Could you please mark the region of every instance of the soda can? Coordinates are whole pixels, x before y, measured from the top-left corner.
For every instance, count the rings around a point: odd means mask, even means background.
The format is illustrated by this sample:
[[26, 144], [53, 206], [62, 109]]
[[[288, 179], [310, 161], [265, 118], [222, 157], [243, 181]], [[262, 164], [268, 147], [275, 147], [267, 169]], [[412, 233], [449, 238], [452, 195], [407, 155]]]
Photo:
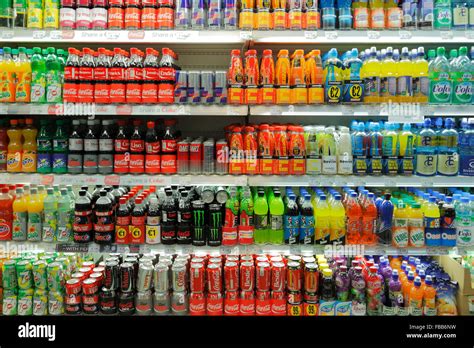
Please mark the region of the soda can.
[[152, 30], [156, 29], [157, 9], [151, 6], [145, 6], [147, 7], [143, 7], [142, 12], [141, 20], [142, 24], [142, 29], [148, 30]]
[[239, 315], [239, 310], [240, 312], [239, 305], [240, 299], [239, 292], [237, 291], [226, 291], [225, 293], [224, 306], [224, 311], [225, 315], [230, 315], [234, 316]]
[[289, 290], [287, 294], [287, 302], [290, 304], [299, 304], [302, 302], [303, 298], [301, 291], [293, 291]]
[[18, 296], [16, 292], [16, 291], [9, 289], [5, 289], [3, 295], [2, 313], [7, 316], [16, 315], [18, 314], [17, 307], [18, 309]]
[[33, 297], [34, 291], [31, 287], [30, 289], [21, 289], [18, 291], [17, 304], [17, 311], [18, 315], [22, 315], [23, 316], [28, 315], [32, 315], [33, 313]]
[[202, 172], [205, 174], [213, 174], [215, 170], [215, 140], [211, 138], [212, 139], [207, 139], [203, 144], [203, 155]]
[[33, 299], [33, 315], [38, 316], [43, 316], [48, 314], [48, 298], [47, 291], [43, 289], [36, 289], [34, 290]]
[[178, 70], [176, 72], [176, 79], [174, 95], [174, 102], [179, 104], [183, 104], [188, 102], [187, 98], [188, 78], [188, 71]]
[[190, 148], [190, 143], [189, 138], [185, 138], [177, 143], [177, 173], [180, 174], [186, 174], [189, 172]]
[[151, 263], [150, 265], [144, 264], [140, 264], [139, 266], [137, 278], [137, 282], [136, 286], [137, 290], [143, 292], [151, 289], [152, 282], [153, 276], [153, 267]]
[[214, 88], [213, 93], [214, 99], [214, 103], [219, 104], [227, 104], [227, 72], [225, 71], [216, 71], [214, 74]]
[[113, 314], [117, 313], [117, 298], [115, 290], [107, 289], [103, 287], [100, 292], [99, 297], [100, 308], [100, 312], [104, 314]]
[[107, 289], [116, 290], [119, 286], [119, 269], [118, 262], [116, 261], [108, 261], [105, 263], [104, 278], [104, 287]]
[[191, 203], [193, 211], [192, 237], [192, 244], [196, 246], [203, 246], [206, 244], [205, 225], [205, 205], [204, 201], [200, 200], [196, 200]]
[[133, 6], [131, 7], [127, 7], [125, 8], [124, 17], [124, 25], [125, 29], [129, 30], [133, 30], [140, 29], [141, 25], [141, 9], [137, 7]]
[[222, 243], [222, 215], [222, 204], [209, 204], [209, 225], [208, 236], [207, 241], [209, 246], [220, 246]]
[[185, 315], [188, 311], [188, 297], [186, 291], [174, 291], [171, 296], [171, 307], [173, 314], [178, 315]]
[[164, 292], [159, 292], [155, 291], [153, 295], [153, 309], [155, 313], [160, 314], [166, 314], [170, 312], [170, 296], [168, 291]]
[[207, 291], [210, 293], [221, 293], [222, 291], [222, 272], [220, 264], [216, 264], [212, 263], [214, 264], [209, 264], [206, 271], [207, 275]]
[[23, 260], [16, 263], [17, 285], [19, 289], [29, 289], [33, 287], [33, 281], [32, 266], [29, 260]]
[[65, 290], [67, 295], [79, 295], [82, 289], [80, 280], [76, 278], [72, 278], [66, 281]]
[[195, 174], [202, 173], [203, 149], [204, 146], [202, 138], [197, 138], [190, 142], [189, 147], [189, 173]]
[[304, 289], [306, 292], [313, 293], [318, 293], [319, 277], [318, 266], [314, 263], [307, 263], [304, 267]]
[[135, 296], [135, 305], [136, 311], [138, 315], [149, 315], [152, 313], [153, 307], [153, 300], [152, 295], [150, 290], [145, 290], [147, 291], [138, 291]]
[[135, 313], [135, 306], [134, 295], [133, 291], [128, 291], [130, 292], [120, 292], [118, 298], [118, 310], [120, 315], [131, 315]]
[[122, 292], [126, 292], [133, 291], [134, 287], [134, 266], [133, 264], [128, 262], [124, 262], [124, 263], [120, 265], [120, 289]]
[[201, 102], [204, 103], [208, 104], [210, 103], [214, 103], [214, 72], [212, 71], [201, 71], [201, 83], [200, 92]]
[[82, 288], [84, 295], [92, 295], [98, 293], [99, 288], [98, 284], [96, 280], [92, 278], [86, 278], [82, 283]]
[[272, 264], [271, 275], [271, 289], [274, 291], [285, 291], [286, 271], [285, 264], [282, 262], [275, 262]]
[[2, 280], [3, 288], [6, 289], [16, 289], [18, 285], [18, 281], [16, 267], [16, 261], [14, 260], [6, 260], [8, 261], [4, 261], [2, 268]]
[[249, 262], [245, 261], [247, 262], [242, 262], [240, 266], [240, 287], [242, 291], [253, 291], [255, 282], [255, 268], [253, 262]]
[[226, 140], [225, 139], [221, 139], [217, 141], [215, 146], [216, 150], [215, 172], [217, 174], [227, 174], [228, 172], [228, 160], [229, 148]]
[[231, 262], [227, 261], [224, 266], [224, 282], [226, 291], [237, 291], [239, 288], [239, 268], [237, 262]]
[[216, 292], [218, 293], [208, 293], [207, 295], [206, 308], [206, 314], [210, 316], [215, 316], [222, 315], [223, 313], [224, 307], [224, 303], [222, 295], [220, 292]]
[[260, 291], [266, 291], [270, 290], [271, 276], [271, 268], [269, 263], [267, 262], [258, 262], [256, 266], [256, 289]]
[[62, 293], [58, 291], [49, 291], [48, 296], [48, 311], [50, 315], [60, 315], [64, 314], [64, 298]]
[[171, 268], [171, 272], [172, 289], [176, 292], [184, 292], [186, 289], [186, 267], [184, 264], [180, 263], [174, 263]]
[[189, 314], [195, 316], [201, 316], [206, 315], [206, 298], [203, 292], [191, 292], [190, 296], [189, 297]]
[[188, 77], [187, 98], [187, 102], [190, 103], [200, 103], [201, 101], [200, 94], [201, 80], [201, 76], [200, 71], [188, 71]]
[[205, 274], [204, 265], [201, 263], [194, 263], [189, 267], [191, 268], [190, 273], [190, 289], [192, 293], [199, 293], [204, 292], [205, 286]]
[[300, 263], [299, 263], [291, 261], [287, 263], [287, 289], [290, 291], [300, 291], [302, 286], [301, 281], [301, 268]]
[[48, 289], [51, 291], [58, 291], [62, 288], [63, 274], [62, 266], [61, 264], [57, 262], [52, 262], [54, 263], [50, 263], [47, 267], [47, 277]]
[[247, 316], [256, 314], [255, 313], [255, 295], [253, 289], [251, 291], [243, 290], [241, 291], [240, 310], [240, 315]]
[[169, 282], [169, 267], [160, 261], [154, 268], [153, 275], [153, 280], [154, 288], [156, 292], [164, 292], [168, 291], [170, 287]]
[[222, 20], [221, 1], [219, 0], [209, 0], [208, 3], [208, 19], [207, 17], [208, 25], [209, 29], [220, 29], [222, 25]]

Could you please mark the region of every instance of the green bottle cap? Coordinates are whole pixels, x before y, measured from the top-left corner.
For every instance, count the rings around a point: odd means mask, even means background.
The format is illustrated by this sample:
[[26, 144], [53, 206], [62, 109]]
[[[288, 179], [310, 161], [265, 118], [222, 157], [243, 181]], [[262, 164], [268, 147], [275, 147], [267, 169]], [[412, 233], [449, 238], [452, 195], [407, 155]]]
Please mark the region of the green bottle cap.
[[56, 54], [57, 52], [57, 55], [63, 56], [64, 54], [64, 50], [60, 49], [57, 49]]
[[24, 47], [19, 47], [18, 49], [19, 53], [26, 53], [27, 51], [28, 50]]
[[9, 47], [5, 47], [3, 48], [4, 54], [11, 54], [11, 48]]
[[459, 48], [459, 53], [460, 57], [462, 54], [462, 56], [467, 55], [468, 50], [466, 46], [463, 46]]
[[41, 48], [37, 47], [34, 47], [33, 49], [33, 53], [36, 54], [41, 54], [42, 52]]
[[437, 50], [437, 56], [444, 56], [445, 54], [445, 48], [443, 47], [438, 47]]
[[47, 53], [50, 54], [55, 54], [55, 48], [53, 47], [48, 47], [47, 49]]

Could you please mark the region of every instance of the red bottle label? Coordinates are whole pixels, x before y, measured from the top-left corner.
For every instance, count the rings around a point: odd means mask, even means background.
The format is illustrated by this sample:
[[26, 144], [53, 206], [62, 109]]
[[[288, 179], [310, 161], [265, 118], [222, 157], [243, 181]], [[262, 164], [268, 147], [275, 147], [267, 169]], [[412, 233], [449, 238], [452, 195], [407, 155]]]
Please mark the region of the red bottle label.
[[171, 153], [176, 152], [177, 148], [177, 143], [175, 139], [163, 139], [162, 142], [162, 152], [165, 153]]
[[130, 156], [127, 152], [126, 154], [115, 154], [114, 157], [114, 172], [117, 173], [127, 173], [129, 172], [129, 168]]
[[141, 153], [143, 152], [145, 148], [144, 145], [144, 141], [139, 139], [131, 139], [130, 144], [130, 151], [133, 153]]
[[115, 153], [116, 152], [125, 152], [130, 150], [130, 140], [128, 139], [115, 139], [114, 144]]

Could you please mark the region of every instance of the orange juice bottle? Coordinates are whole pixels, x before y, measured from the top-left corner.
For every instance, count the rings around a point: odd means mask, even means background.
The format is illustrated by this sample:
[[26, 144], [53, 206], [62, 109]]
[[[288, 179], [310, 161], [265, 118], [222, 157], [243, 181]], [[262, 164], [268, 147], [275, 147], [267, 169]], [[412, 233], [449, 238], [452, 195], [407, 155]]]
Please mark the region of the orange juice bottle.
[[26, 54], [26, 48], [22, 47], [18, 49], [19, 53], [18, 58], [15, 63], [16, 77], [17, 85], [16, 83], [15, 98], [16, 102], [30, 102], [31, 86], [31, 77], [32, 75], [30, 62]]
[[10, 122], [11, 127], [7, 130], [7, 134], [9, 139], [9, 142], [7, 156], [7, 172], [21, 172], [21, 163], [22, 145], [21, 138], [22, 134], [20, 129], [18, 126], [18, 120], [12, 119]]
[[415, 277], [413, 272], [411, 271], [409, 271], [406, 279], [402, 284], [402, 289], [404, 300], [405, 303], [409, 303], [411, 289], [413, 286], [414, 279]]
[[304, 51], [298, 48], [293, 54], [291, 58], [290, 75], [290, 84], [292, 87], [291, 94], [292, 92], [291, 99], [292, 103], [301, 104], [307, 104], [307, 99], [306, 78]]
[[0, 89], [1, 93], [0, 102], [15, 102], [15, 63], [12, 58], [11, 53], [11, 47], [4, 47], [3, 52], [3, 59], [0, 63]]
[[423, 312], [423, 291], [421, 279], [420, 277], [416, 277], [414, 281], [413, 285], [410, 290], [409, 299], [409, 309], [412, 315], [420, 316]]
[[427, 275], [425, 281], [425, 287], [423, 295], [423, 314], [425, 315], [432, 316], [437, 314], [436, 303], [436, 290], [433, 286], [432, 277], [429, 275]]
[[22, 157], [22, 172], [36, 172], [37, 156], [37, 144], [36, 140], [37, 130], [33, 123], [33, 119], [27, 117], [26, 121], [26, 127], [22, 130], [23, 140], [24, 138]]
[[391, 258], [390, 265], [392, 268], [393, 269], [401, 270], [401, 261], [400, 257], [396, 256], [394, 256]]
[[274, 104], [275, 100], [274, 92], [275, 74], [275, 66], [273, 58], [271, 49], [264, 50], [260, 66], [260, 74], [261, 98], [261, 102], [265, 104]]
[[289, 54], [288, 50], [280, 50], [278, 54], [278, 58], [276, 64], [275, 72], [276, 72], [275, 78], [276, 92], [276, 104], [290, 104], [290, 66]]

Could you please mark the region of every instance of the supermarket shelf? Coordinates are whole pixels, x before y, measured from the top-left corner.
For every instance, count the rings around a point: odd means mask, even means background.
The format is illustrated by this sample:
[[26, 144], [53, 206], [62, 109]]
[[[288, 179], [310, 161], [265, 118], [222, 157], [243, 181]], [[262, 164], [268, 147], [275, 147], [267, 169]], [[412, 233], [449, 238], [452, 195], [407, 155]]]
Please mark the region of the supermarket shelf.
[[249, 108], [245, 105], [193, 105], [165, 104], [149, 105], [141, 104], [135, 105], [125, 104], [121, 105], [105, 104], [87, 104], [75, 103], [53, 104], [30, 104], [13, 103], [11, 104], [0, 104], [0, 114], [37, 115], [78, 116], [113, 115], [128, 115], [132, 116], [139, 115], [161, 115], [178, 116], [191, 115], [214, 116], [246, 116]]
[[71, 252], [106, 253], [115, 252], [126, 253], [133, 252], [146, 253], [185, 254], [194, 253], [199, 251], [211, 254], [229, 254], [240, 255], [244, 254], [277, 253], [287, 253], [307, 255], [324, 254], [328, 256], [343, 255], [411, 255], [416, 256], [433, 255], [466, 255], [474, 254], [474, 247], [437, 247], [415, 248], [397, 248], [385, 246], [343, 245], [337, 246], [329, 245], [325, 246], [319, 245], [252, 245], [222, 246], [212, 247], [208, 246], [176, 245], [167, 245], [159, 244], [151, 245], [147, 244], [139, 245], [101, 245], [93, 243], [86, 244], [68, 243], [61, 244], [42, 242], [14, 241], [0, 241], [0, 256], [3, 252], [10, 253], [8, 252], [36, 251], [55, 252], [53, 251]]
[[469, 30], [450, 31], [428, 30], [430, 31], [419, 30], [415, 31], [401, 30], [385, 30], [381, 31], [367, 30], [344, 30], [326, 31], [321, 30], [317, 31], [252, 31], [252, 37], [255, 43], [307, 43], [334, 44], [334, 40], [339, 44], [424, 44], [437, 44], [441, 43], [446, 44], [465, 43], [474, 41], [474, 34]]
[[214, 174], [204, 175], [151, 175], [147, 174], [133, 175], [119, 175], [113, 174], [109, 175], [93, 174], [40, 174], [36, 173], [28, 174], [20, 173], [16, 174], [10, 173], [0, 173], [0, 183], [7, 184], [26, 183], [40, 185], [50, 185], [54, 184], [61, 185], [124, 185], [128, 186], [139, 185], [154, 185], [158, 186], [177, 185], [212, 185], [235, 186], [329, 186], [337, 187], [348, 186], [389, 187], [474, 187], [474, 182], [471, 177], [459, 176], [448, 177], [438, 176], [431, 177], [409, 176], [383, 176], [305, 175], [297, 176], [257, 175], [253, 176], [237, 175], [218, 175]]
[[329, 105], [325, 104], [317, 105], [260, 105], [250, 106], [250, 115], [261, 116], [344, 116], [352, 117], [373, 116], [384, 116], [399, 122], [415, 122], [424, 116], [472, 116], [474, 113], [474, 105], [466, 105], [462, 106], [456, 105], [424, 105], [413, 103], [384, 103], [386, 104], [368, 105], [363, 104], [357, 105]]
[[136, 175], [102, 175], [98, 174], [94, 175], [79, 174], [75, 175], [71, 174], [22, 174], [0, 173], [0, 183], [5, 184], [26, 183], [40, 185], [50, 185], [54, 184], [61, 185], [123, 185], [127, 186], [140, 185], [153, 185], [157, 186], [180, 185], [204, 185], [243, 186], [247, 185], [247, 176], [217, 175], [213, 174], [205, 175], [150, 175], [146, 174]]
[[332, 186], [336, 187], [347, 186], [391, 187], [474, 187], [474, 181], [469, 177], [461, 176], [447, 177], [439, 176], [431, 177], [409, 176], [358, 176], [350, 175], [346, 176], [340, 175], [312, 175], [290, 176], [268, 176], [258, 175], [256, 176], [249, 176], [248, 181], [248, 186]]
[[110, 44], [111, 42], [124, 44], [139, 43], [163, 43], [186, 44], [219, 44], [242, 43], [250, 36], [248, 32], [216, 30], [205, 30], [201, 31], [193, 30], [35, 30], [15, 29], [13, 30], [2, 30], [0, 36], [0, 40], [4, 42], [26, 43], [31, 42], [49, 42], [72, 43], [76, 44], [81, 43], [105, 43]]

